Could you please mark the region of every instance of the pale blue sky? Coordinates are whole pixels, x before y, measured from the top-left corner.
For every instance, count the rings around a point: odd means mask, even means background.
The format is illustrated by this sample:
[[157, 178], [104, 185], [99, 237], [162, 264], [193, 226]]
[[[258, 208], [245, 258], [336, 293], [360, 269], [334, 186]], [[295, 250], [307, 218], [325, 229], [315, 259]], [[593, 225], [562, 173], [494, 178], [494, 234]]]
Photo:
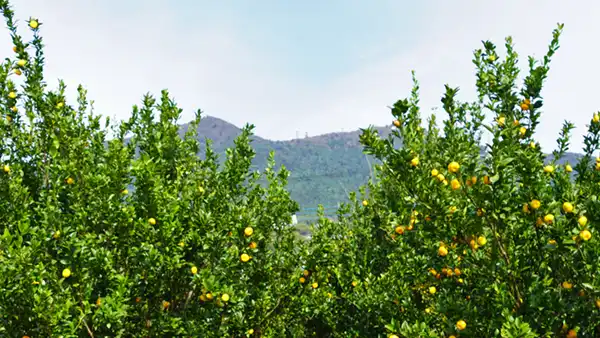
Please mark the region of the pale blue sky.
[[[124, 118], [147, 90], [156, 94], [167, 87], [184, 109], [183, 122], [188, 121], [196, 108], [240, 126], [247, 122], [257, 124], [257, 135], [272, 139], [290, 139], [305, 133], [312, 135], [390, 123], [391, 117], [386, 106], [410, 94], [410, 70], [415, 69], [422, 86], [422, 108], [427, 115], [437, 106], [445, 83], [461, 87], [462, 99], [473, 99], [474, 77], [471, 55], [485, 38], [502, 45], [504, 36], [513, 35], [523, 62], [529, 54], [544, 54], [557, 22], [566, 23], [561, 50], [556, 57], [544, 94], [547, 100], [538, 137], [546, 151], [551, 151], [564, 117], [576, 123], [574, 146], [580, 148], [585, 127], [594, 112], [600, 109], [597, 81], [600, 75], [596, 60], [600, 48], [596, 42], [600, 36], [600, 3], [592, 0], [573, 2], [546, 0], [484, 2], [475, 0], [442, 1], [343, 0], [319, 1], [208, 1], [112, 0], [94, 1], [68, 0], [12, 0], [17, 17], [24, 21], [30, 16], [40, 17], [47, 50], [47, 78], [52, 85], [58, 77], [64, 79], [74, 93], [77, 83], [86, 85], [99, 113]], [[7, 32], [1, 38], [7, 54], [11, 51]], [[29, 34], [23, 24], [21, 32]]]

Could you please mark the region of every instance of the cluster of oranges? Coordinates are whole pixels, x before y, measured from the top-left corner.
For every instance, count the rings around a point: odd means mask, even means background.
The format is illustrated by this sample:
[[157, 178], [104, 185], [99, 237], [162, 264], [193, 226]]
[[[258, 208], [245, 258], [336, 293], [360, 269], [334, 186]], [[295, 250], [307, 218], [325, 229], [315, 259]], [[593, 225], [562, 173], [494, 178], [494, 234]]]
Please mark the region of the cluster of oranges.
[[[585, 215], [581, 215], [577, 218], [577, 222], [582, 229], [578, 237], [584, 241], [588, 241], [592, 238], [592, 234], [587, 227], [588, 219]], [[536, 226], [541, 227], [545, 225], [550, 225], [554, 223], [556, 217], [551, 213], [549, 213], [543, 216], [538, 216], [536, 219]], [[538, 199], [534, 199], [527, 204], [523, 204], [523, 211], [526, 213], [531, 213], [532, 208], [535, 211], [541, 207], [541, 203]], [[570, 202], [563, 202], [562, 207], [564, 214], [571, 214], [575, 213], [575, 206]], [[578, 236], [574, 236], [572, 240], [576, 240]]]
[[[215, 295], [204, 288], [203, 287], [201, 295], [199, 296], [199, 300], [203, 303], [211, 302], [215, 299]], [[227, 293], [223, 293], [215, 300], [215, 305], [219, 306], [219, 307], [226, 303], [230, 301], [230, 295]]]
[[[301, 284], [305, 284], [310, 276], [311, 276], [311, 272], [308, 270], [304, 270], [302, 275], [299, 279], [299, 283]], [[317, 289], [319, 285], [318, 282], [314, 281], [311, 285], [311, 286], [313, 289]]]

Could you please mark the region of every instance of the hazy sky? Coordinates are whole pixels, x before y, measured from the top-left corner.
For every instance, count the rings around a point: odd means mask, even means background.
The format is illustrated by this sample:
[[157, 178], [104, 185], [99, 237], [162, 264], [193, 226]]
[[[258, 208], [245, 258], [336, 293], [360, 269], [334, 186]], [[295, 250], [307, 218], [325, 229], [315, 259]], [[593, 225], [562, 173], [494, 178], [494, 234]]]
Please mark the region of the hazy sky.
[[[506, 35], [512, 35], [524, 66], [528, 55], [543, 56], [557, 22], [565, 22], [565, 31], [543, 94], [546, 99], [542, 122], [537, 134], [545, 151], [551, 151], [564, 118], [576, 123], [572, 150], [581, 149], [583, 133], [594, 111], [600, 110], [600, 66], [597, 62], [600, 32], [600, 2], [589, 0], [576, 1], [538, 0], [479, 1], [321, 0], [290, 1], [122, 0], [85, 1], [77, 0], [12, 0], [17, 18], [24, 22], [29, 16], [40, 17], [46, 45], [47, 79], [53, 85], [58, 77], [64, 79], [74, 92], [77, 84], [84, 84], [99, 113], [120, 118], [127, 116], [132, 106], [148, 91], [157, 95], [167, 87], [184, 110], [183, 122], [188, 122], [196, 108], [240, 126], [247, 122], [256, 124], [257, 135], [272, 139], [292, 139], [298, 131], [301, 136], [389, 124], [392, 118], [386, 106], [410, 94], [410, 70], [414, 69], [421, 84], [422, 110], [427, 113], [438, 105], [445, 83], [461, 87], [461, 100], [474, 98], [474, 71], [471, 52], [482, 45], [479, 41], [489, 39], [502, 46]], [[9, 35], [7, 31], [1, 36], [5, 53], [10, 53]], [[23, 23], [19, 30], [29, 35]]]

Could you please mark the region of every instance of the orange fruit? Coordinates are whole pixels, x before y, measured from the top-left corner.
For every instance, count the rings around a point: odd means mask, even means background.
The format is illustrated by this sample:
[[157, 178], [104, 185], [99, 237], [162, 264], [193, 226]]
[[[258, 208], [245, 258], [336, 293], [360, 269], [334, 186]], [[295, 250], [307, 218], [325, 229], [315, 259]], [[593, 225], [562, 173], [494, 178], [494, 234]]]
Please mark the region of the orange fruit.
[[448, 171], [452, 173], [457, 173], [460, 168], [460, 166], [458, 162], [453, 161], [448, 164]]

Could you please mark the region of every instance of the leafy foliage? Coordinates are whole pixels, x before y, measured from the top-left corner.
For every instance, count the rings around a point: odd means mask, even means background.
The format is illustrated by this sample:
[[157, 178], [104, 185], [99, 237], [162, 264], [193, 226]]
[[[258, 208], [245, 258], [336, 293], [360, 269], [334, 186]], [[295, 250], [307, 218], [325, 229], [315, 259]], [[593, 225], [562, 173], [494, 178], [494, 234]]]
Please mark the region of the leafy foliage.
[[[0, 66], [0, 279], [0, 334], [10, 336], [193, 336], [390, 337], [592, 337], [600, 335], [600, 281], [597, 274], [600, 160], [592, 161], [599, 142], [600, 118], [595, 113], [589, 125], [584, 156], [575, 165], [577, 176], [572, 181], [573, 167], [559, 162], [568, 150], [571, 123], [565, 122], [552, 158], [548, 161], [533, 137], [543, 110], [541, 92], [563, 26], [556, 29], [548, 51], [541, 61], [532, 60], [523, 85], [518, 87], [517, 55], [510, 38], [505, 41], [506, 57], [501, 60], [494, 44], [486, 41], [474, 54], [479, 98], [468, 104], [457, 100], [458, 89], [447, 86], [441, 102], [448, 117], [441, 130], [433, 117], [423, 129], [419, 106], [419, 86], [415, 76], [411, 96], [392, 105], [393, 129], [385, 138], [370, 127], [359, 136], [366, 152], [378, 160], [375, 177], [350, 196], [350, 202], [339, 207], [337, 221], [323, 216], [313, 227], [311, 240], [299, 240], [288, 223], [298, 207], [285, 188], [289, 174], [285, 167], [276, 170], [273, 152], [261, 171], [252, 170], [256, 151], [251, 145], [253, 126], [246, 126], [220, 162], [208, 139], [202, 152], [197, 133], [201, 112], [182, 135], [178, 122], [181, 111], [165, 90], [158, 99], [146, 94], [127, 121], [112, 126], [95, 115], [81, 86], [76, 104], [67, 104], [62, 81], [56, 90], [48, 89], [43, 77], [44, 56], [39, 20], [28, 20], [34, 39], [27, 43], [17, 34], [13, 14], [6, 0], [0, 2], [16, 52]], [[481, 134], [484, 129], [494, 136], [481, 154]], [[484, 120], [489, 111], [495, 116], [492, 125]], [[110, 129], [115, 137], [106, 141]]]
[[[43, 80], [44, 57], [39, 22], [32, 18], [28, 23], [35, 36], [31, 42], [25, 43], [17, 34], [9, 4], [5, 1], [0, 4], [13, 38], [15, 57], [4, 62], [0, 71], [1, 133], [0, 147], [3, 169], [0, 178], [0, 329], [1, 335], [58, 336], [114, 336], [127, 335], [156, 336], [190, 335], [197, 336], [240, 334], [259, 326], [281, 331], [286, 318], [273, 316], [296, 287], [294, 232], [287, 226], [297, 206], [284, 188], [289, 172], [284, 168], [275, 172], [272, 156], [263, 174], [250, 171], [254, 151], [250, 145], [252, 126], [245, 127], [219, 170], [215, 152], [207, 145], [204, 159], [198, 158], [199, 144], [193, 128], [181, 139], [177, 122], [181, 111], [164, 90], [158, 100], [146, 94], [141, 106], [134, 106], [131, 118], [113, 128], [114, 138], [106, 144], [107, 130], [91, 109], [82, 87], [74, 107], [65, 101], [63, 83], [54, 91], [48, 90]], [[25, 79], [20, 90], [15, 82], [19, 74]], [[199, 125], [199, 111], [192, 126]], [[257, 182], [263, 178], [268, 184], [264, 187]]]
[[[533, 137], [542, 112], [542, 85], [548, 73], [550, 60], [558, 48], [561, 25], [555, 31], [548, 51], [541, 61], [530, 59], [530, 69], [523, 86], [517, 86], [518, 58], [510, 38], [505, 41], [506, 57], [501, 60], [494, 44], [487, 41], [474, 54], [479, 96], [477, 102], [463, 103], [457, 100], [458, 89], [447, 86], [442, 102], [448, 117], [439, 130], [433, 116], [424, 130], [421, 126], [417, 79], [410, 97], [396, 102], [391, 109], [395, 130], [384, 139], [372, 128], [364, 130], [361, 139], [366, 151], [380, 161], [376, 177], [347, 208], [352, 215], [340, 217], [339, 222], [321, 221], [311, 243], [312, 257], [327, 257], [314, 263], [315, 269], [333, 275], [340, 285], [355, 280], [360, 287], [351, 291], [353, 295], [340, 295], [333, 319], [323, 315], [322, 320], [333, 326], [339, 335], [375, 336], [385, 330], [395, 337], [433, 336], [512, 337], [597, 336], [600, 322], [600, 302], [597, 254], [600, 248], [596, 236], [599, 166], [590, 161], [597, 147], [600, 119], [596, 113], [588, 126], [586, 154], [575, 166], [579, 172], [575, 181], [570, 179], [573, 167], [559, 162], [568, 149], [571, 123], [565, 122], [553, 157], [546, 161]], [[485, 145], [484, 158], [480, 152], [482, 130], [492, 133], [492, 142]], [[493, 124], [485, 123], [486, 111], [493, 114]], [[402, 148], [395, 144], [402, 139]]]

